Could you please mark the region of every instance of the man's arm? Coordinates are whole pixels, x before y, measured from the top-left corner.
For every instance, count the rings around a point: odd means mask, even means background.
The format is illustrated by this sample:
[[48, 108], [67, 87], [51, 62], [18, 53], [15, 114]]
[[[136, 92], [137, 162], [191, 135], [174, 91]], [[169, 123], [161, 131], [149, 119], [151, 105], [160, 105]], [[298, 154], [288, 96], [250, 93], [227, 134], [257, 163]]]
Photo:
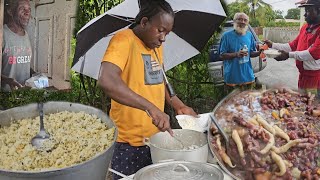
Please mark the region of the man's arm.
[[317, 37], [316, 41], [311, 45], [308, 49], [300, 51], [289, 52], [289, 55], [287, 55], [291, 58], [295, 58], [296, 60], [303, 61], [310, 61], [319, 60], [320, 58], [320, 37]]
[[220, 59], [223, 60], [230, 60], [235, 58], [239, 58], [240, 56], [239, 52], [236, 52], [232, 53], [224, 53], [220, 55]]
[[11, 90], [13, 90], [23, 87], [23, 85], [22, 85], [14, 79], [12, 78], [10, 78], [4, 75], [1, 75], [1, 83], [4, 84], [8, 84], [10, 86]]
[[109, 62], [104, 62], [101, 64], [100, 75], [99, 73], [98, 83], [106, 94], [114, 100], [124, 105], [139, 109], [144, 111], [148, 111], [152, 119], [154, 125], [158, 127], [162, 131], [168, 131], [171, 135], [172, 132], [169, 121], [169, 116], [163, 112], [153, 104], [146, 99], [141, 96], [137, 94], [128, 87], [120, 77], [122, 71], [119, 67]]
[[261, 53], [261, 51], [255, 51], [250, 53], [250, 57], [256, 57], [260, 55]]

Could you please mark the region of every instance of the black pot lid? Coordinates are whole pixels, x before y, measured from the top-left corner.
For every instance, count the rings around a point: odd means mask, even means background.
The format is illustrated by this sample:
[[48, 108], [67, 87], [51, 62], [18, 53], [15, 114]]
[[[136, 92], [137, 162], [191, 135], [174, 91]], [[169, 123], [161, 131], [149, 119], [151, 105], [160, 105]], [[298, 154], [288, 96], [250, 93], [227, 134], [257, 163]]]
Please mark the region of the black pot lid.
[[147, 166], [141, 169], [135, 174], [134, 179], [137, 180], [210, 180], [223, 180], [224, 176], [222, 171], [212, 165], [205, 163], [201, 163], [181, 161], [170, 161], [172, 162], [167, 162], [152, 164], [154, 165]]

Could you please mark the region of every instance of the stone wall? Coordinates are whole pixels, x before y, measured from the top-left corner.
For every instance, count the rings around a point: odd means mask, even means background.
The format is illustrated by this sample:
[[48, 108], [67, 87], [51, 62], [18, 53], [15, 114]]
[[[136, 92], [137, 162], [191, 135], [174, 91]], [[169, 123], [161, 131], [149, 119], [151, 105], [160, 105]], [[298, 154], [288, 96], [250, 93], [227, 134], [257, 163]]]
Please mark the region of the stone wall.
[[270, 40], [274, 42], [281, 43], [286, 43], [295, 39], [299, 33], [299, 27], [272, 27], [268, 28], [263, 28], [263, 35], [264, 39], [266, 39]]

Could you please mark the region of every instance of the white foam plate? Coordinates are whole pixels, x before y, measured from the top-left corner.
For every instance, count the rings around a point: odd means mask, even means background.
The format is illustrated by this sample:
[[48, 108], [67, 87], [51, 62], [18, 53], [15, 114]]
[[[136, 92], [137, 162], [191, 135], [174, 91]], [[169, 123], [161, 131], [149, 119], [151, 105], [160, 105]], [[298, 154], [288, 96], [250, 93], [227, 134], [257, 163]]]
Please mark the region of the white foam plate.
[[269, 48], [270, 49], [264, 50], [264, 52], [268, 58], [274, 58], [280, 55], [281, 54], [278, 50]]
[[204, 132], [208, 130], [209, 128], [209, 120], [210, 122], [209, 115], [211, 113], [204, 113], [206, 114], [201, 114], [197, 115], [199, 116], [198, 118], [188, 115], [177, 115], [176, 117], [180, 126], [183, 128], [181, 129], [188, 129], [197, 131], [202, 132]]

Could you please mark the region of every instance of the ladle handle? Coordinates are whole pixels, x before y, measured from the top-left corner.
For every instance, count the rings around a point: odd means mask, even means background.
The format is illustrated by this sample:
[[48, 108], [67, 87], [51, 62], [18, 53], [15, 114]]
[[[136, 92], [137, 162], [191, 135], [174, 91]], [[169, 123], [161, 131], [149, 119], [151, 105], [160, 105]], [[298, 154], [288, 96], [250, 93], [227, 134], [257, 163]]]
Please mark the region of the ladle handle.
[[119, 176], [128, 180], [133, 180], [133, 178], [130, 178], [130, 177], [123, 174], [113, 169], [109, 168], [108, 170], [113, 173]]
[[42, 102], [38, 104], [39, 113], [40, 125], [40, 131], [44, 131], [43, 115], [43, 103]]
[[169, 93], [170, 97], [170, 98], [175, 96], [176, 94], [173, 88], [169, 82], [163, 68], [161, 68], [162, 73], [166, 83], [166, 87]]
[[229, 143], [229, 139], [225, 132], [222, 128], [218, 123], [215, 118], [214, 118], [212, 114], [209, 115], [211, 120], [215, 125], [218, 129], [218, 130], [221, 134], [225, 140], [228, 145]]
[[167, 88], [170, 96], [170, 98], [174, 97], [176, 94], [173, 88], [169, 82], [167, 82], [166, 85]]

